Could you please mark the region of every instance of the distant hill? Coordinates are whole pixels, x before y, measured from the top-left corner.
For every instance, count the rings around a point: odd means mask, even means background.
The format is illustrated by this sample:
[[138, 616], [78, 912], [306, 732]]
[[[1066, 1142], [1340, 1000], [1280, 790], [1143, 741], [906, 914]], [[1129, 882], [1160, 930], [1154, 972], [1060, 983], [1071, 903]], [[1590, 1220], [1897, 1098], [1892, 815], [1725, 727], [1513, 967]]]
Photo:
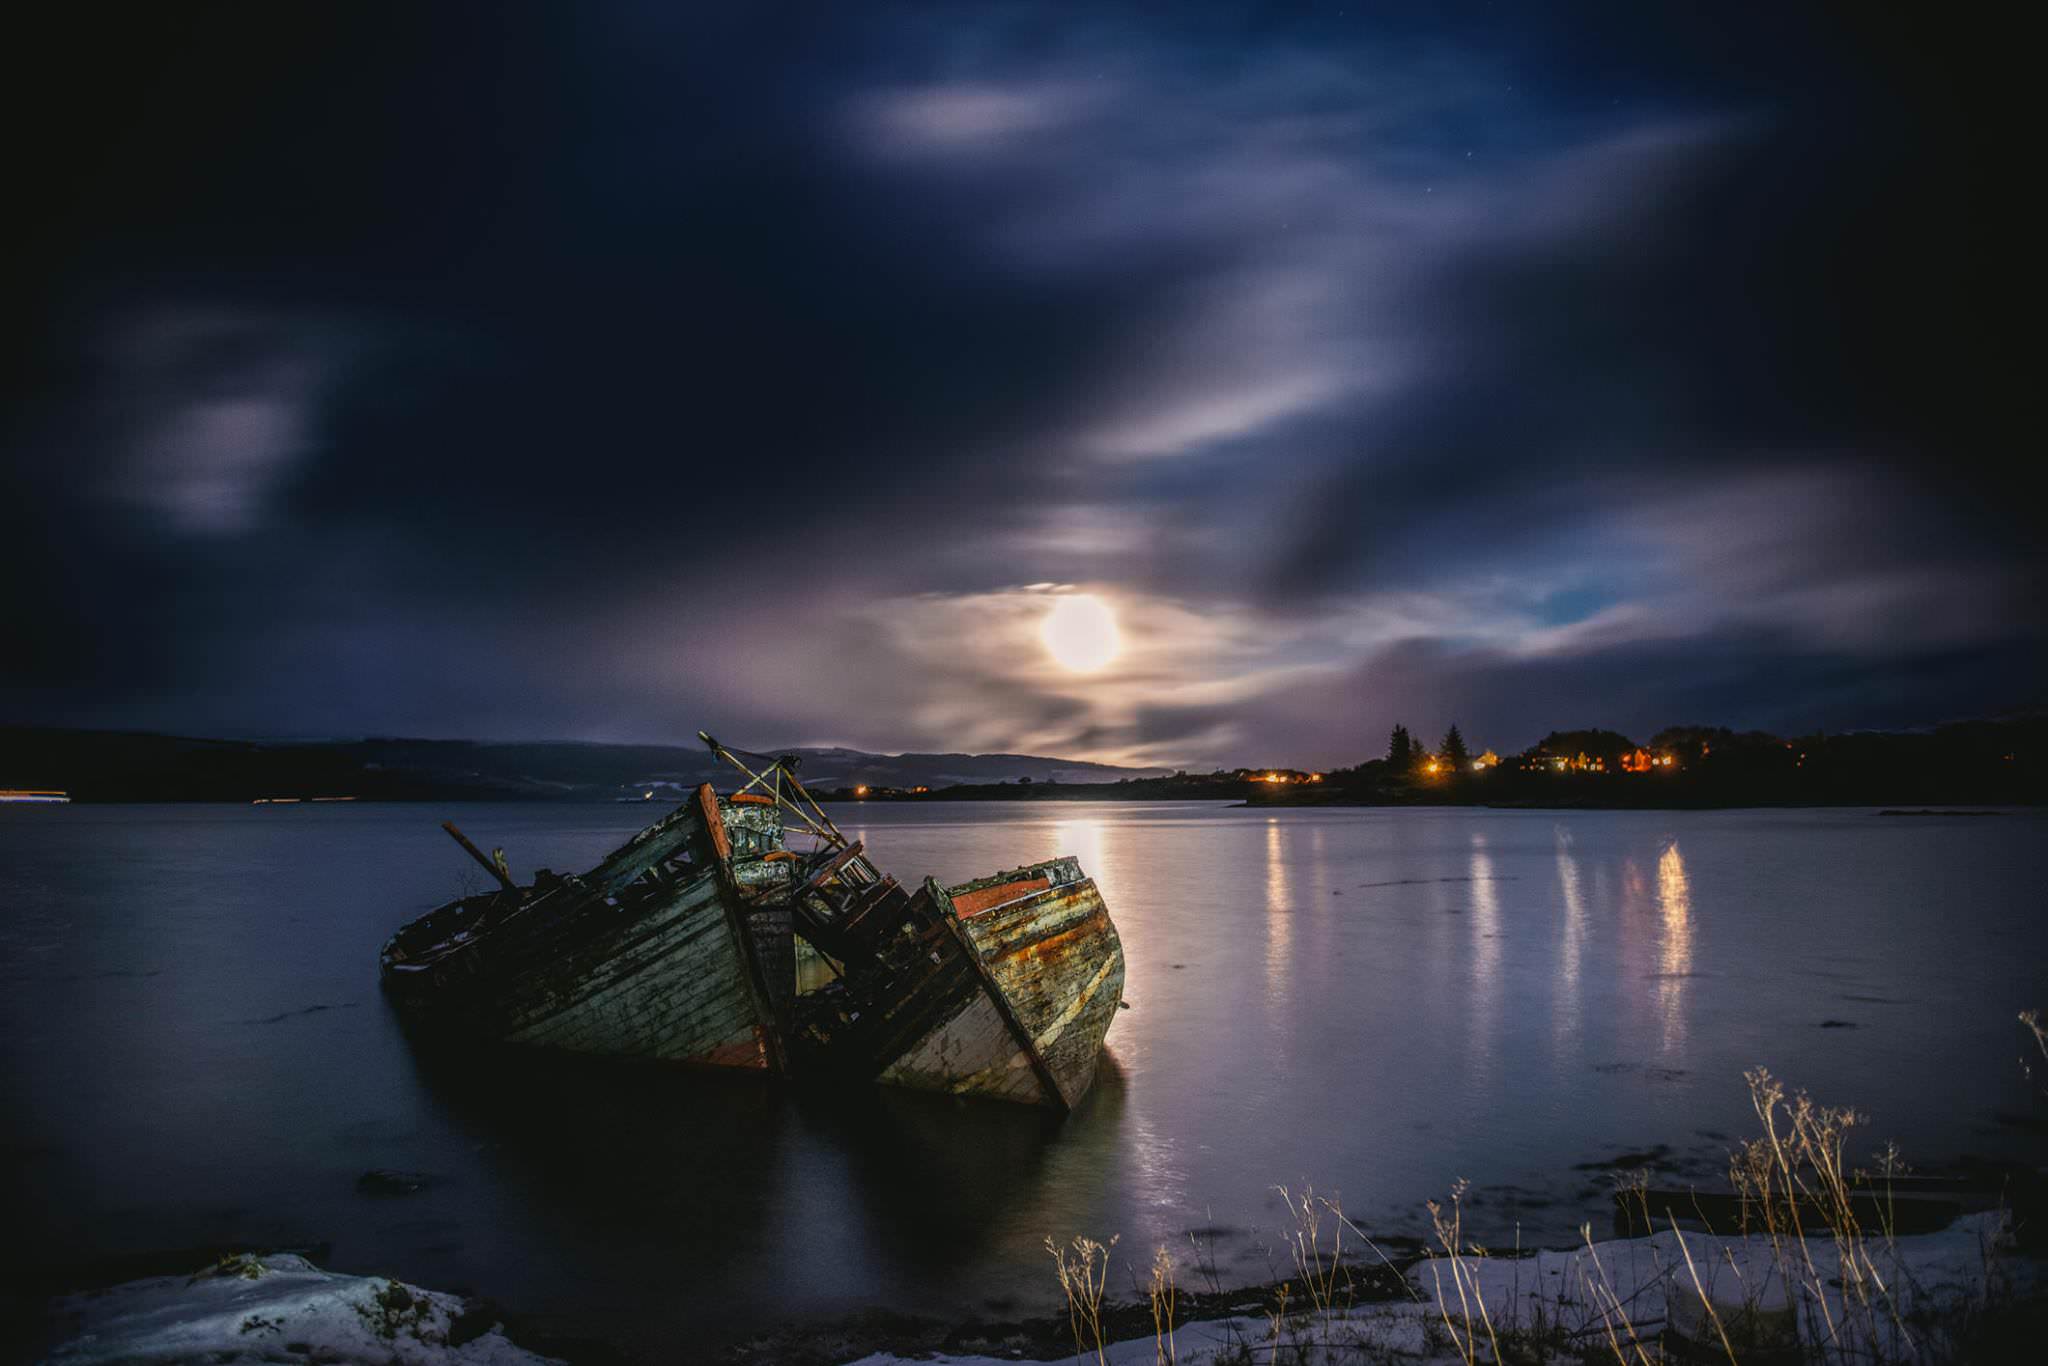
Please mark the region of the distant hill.
[[807, 784], [826, 788], [854, 784], [908, 788], [922, 785], [934, 788], [973, 783], [1008, 782], [1027, 777], [1039, 782], [1079, 783], [1162, 776], [1171, 771], [1163, 768], [1135, 768], [1048, 757], [1013, 754], [915, 753], [880, 755], [842, 748], [804, 748], [782, 751], [802, 757], [798, 772]]
[[[734, 772], [700, 746], [450, 741], [375, 737], [358, 740], [232, 741], [129, 732], [0, 727], [0, 789], [61, 789], [81, 801], [252, 800], [259, 797], [347, 796], [365, 800], [482, 799], [610, 800], [664, 788], [681, 789], [706, 781], [729, 786]], [[799, 755], [798, 775], [820, 790], [864, 784], [908, 789], [1015, 781], [1079, 783], [1159, 776], [1167, 770], [1129, 768], [1042, 756], [1006, 754], [874, 754], [835, 747], [771, 751]]]

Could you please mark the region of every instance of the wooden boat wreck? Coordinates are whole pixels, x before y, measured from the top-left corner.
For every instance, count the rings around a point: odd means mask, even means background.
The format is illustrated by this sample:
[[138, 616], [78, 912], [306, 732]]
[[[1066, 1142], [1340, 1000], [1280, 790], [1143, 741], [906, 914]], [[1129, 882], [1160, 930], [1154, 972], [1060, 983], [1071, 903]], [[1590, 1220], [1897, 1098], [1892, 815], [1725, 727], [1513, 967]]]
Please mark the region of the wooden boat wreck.
[[797, 997], [792, 1044], [822, 1069], [919, 1089], [986, 1096], [1071, 1110], [1092, 1084], [1104, 1036], [1120, 1004], [1125, 971], [1121, 945], [1098, 890], [1071, 858], [1061, 858], [946, 889], [930, 879], [906, 901], [882, 942], [843, 961], [844, 977]]
[[754, 763], [702, 736], [748, 780], [731, 798], [717, 799], [709, 785], [581, 878], [546, 878], [518, 888], [502, 863], [461, 842], [500, 881], [501, 891], [452, 903], [402, 929], [384, 948], [384, 979], [401, 1009], [485, 1040], [863, 1081], [1072, 1109], [1092, 1085], [1106, 1032], [1123, 1000], [1124, 953], [1099, 891], [1073, 858], [1059, 858], [945, 888], [929, 877], [913, 891], [880, 872], [804, 790], [789, 759]]
[[[732, 867], [733, 835], [711, 787], [704, 785], [667, 817], [639, 833], [584, 876], [558, 877], [543, 871], [529, 887], [515, 885], [501, 858], [487, 859], [450, 825], [450, 832], [501, 884], [498, 891], [454, 901], [403, 927], [383, 947], [379, 959], [384, 986], [401, 1011], [428, 1027], [463, 1037], [567, 1051], [772, 1070], [782, 1068], [782, 1038], [745, 921], [747, 907]], [[754, 837], [744, 814], [738, 820], [742, 842]]]

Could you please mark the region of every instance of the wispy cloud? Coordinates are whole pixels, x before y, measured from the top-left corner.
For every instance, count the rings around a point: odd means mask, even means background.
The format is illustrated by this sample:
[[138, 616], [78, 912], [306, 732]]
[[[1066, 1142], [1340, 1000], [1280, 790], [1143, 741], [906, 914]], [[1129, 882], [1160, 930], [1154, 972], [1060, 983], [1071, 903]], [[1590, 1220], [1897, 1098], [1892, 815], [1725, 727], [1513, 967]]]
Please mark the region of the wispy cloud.
[[115, 454], [106, 487], [109, 493], [144, 508], [174, 532], [207, 537], [235, 537], [264, 527], [283, 484], [312, 453], [318, 439], [317, 412], [334, 367], [324, 341], [289, 319], [226, 310], [161, 308], [114, 325], [105, 352], [109, 370], [104, 381], [119, 414]]
[[951, 83], [877, 91], [856, 102], [855, 115], [882, 151], [900, 154], [985, 155], [1026, 136], [1067, 127], [1080, 122], [1110, 101], [1110, 93], [1100, 85], [1081, 81], [1044, 81], [1036, 83]]

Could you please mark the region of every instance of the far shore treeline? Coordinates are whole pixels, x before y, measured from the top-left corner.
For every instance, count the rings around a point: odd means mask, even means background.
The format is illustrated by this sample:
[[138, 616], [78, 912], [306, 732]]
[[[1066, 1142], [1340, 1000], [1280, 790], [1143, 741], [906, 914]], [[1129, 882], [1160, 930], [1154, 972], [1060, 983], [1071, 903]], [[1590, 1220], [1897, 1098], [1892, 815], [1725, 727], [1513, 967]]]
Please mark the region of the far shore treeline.
[[1489, 805], [1543, 807], [1651, 808], [1780, 805], [2032, 805], [2048, 798], [2041, 762], [2048, 733], [2048, 716], [1953, 723], [1922, 730], [1781, 736], [1706, 726], [1667, 727], [1643, 743], [1610, 729], [1558, 731], [1507, 757], [1470, 745], [1455, 724], [1434, 747], [1418, 742], [1405, 726], [1395, 726], [1384, 753], [1347, 768], [1316, 772], [1279, 768], [1245, 768], [1085, 785], [1022, 781], [908, 793], [873, 788], [832, 794], [866, 800], [1067, 799], [1140, 800], [1231, 797], [1255, 805]]
[[[1784, 736], [1703, 726], [1673, 726], [1642, 739], [1603, 729], [1558, 731], [1519, 751], [1501, 755], [1454, 726], [1432, 745], [1399, 724], [1369, 758], [1322, 772], [1256, 767], [1169, 773], [1022, 755], [871, 755], [849, 750], [803, 750], [800, 773], [822, 799], [853, 801], [1229, 800], [1264, 805], [1491, 805], [1545, 807], [1686, 807], [1776, 805], [2031, 805], [2048, 798], [2042, 763], [2048, 715], [2029, 714], [1909, 730]], [[74, 802], [515, 800], [672, 801], [700, 781], [729, 784], [732, 776], [699, 747], [408, 740], [227, 741], [120, 732], [0, 727], [0, 793], [63, 792]]]

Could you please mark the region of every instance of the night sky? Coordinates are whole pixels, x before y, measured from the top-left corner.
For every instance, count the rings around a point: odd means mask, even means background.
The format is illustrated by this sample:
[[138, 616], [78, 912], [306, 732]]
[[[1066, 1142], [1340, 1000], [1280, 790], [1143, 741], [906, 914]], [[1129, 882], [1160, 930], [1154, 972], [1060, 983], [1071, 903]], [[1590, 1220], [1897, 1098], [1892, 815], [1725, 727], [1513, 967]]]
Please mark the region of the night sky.
[[[1397, 722], [1509, 750], [1555, 727], [1690, 722], [1791, 729], [1923, 724], [2041, 702], [2044, 658], [2037, 500], [2038, 247], [2023, 202], [2039, 169], [2027, 44], [1957, 10], [1909, 21], [1871, 7], [1328, 5], [691, 5], [687, 4], [95, 6], [9, 25], [0, 534], [0, 720], [244, 736], [384, 734], [689, 742], [700, 725], [740, 743], [1017, 751], [1172, 765], [1355, 762]], [[1087, 593], [1114, 613], [1122, 648], [1092, 673], [1065, 668], [1039, 638], [1054, 603]]]

